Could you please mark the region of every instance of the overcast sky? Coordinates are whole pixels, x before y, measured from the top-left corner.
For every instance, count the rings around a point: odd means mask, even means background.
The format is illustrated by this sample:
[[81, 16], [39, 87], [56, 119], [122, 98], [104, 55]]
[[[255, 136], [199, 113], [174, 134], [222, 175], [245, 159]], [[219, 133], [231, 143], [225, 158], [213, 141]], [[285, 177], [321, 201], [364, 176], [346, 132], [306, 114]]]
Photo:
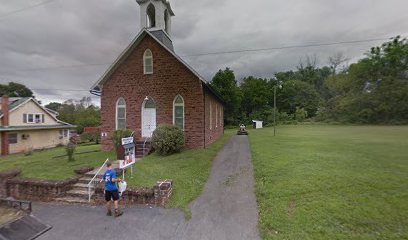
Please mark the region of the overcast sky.
[[[89, 96], [88, 90], [137, 34], [140, 30], [139, 7], [135, 0], [0, 0], [0, 84], [12, 81], [22, 83], [34, 90], [36, 97], [45, 103]], [[170, 0], [175, 14], [172, 24], [172, 37], [176, 53], [182, 56], [204, 53], [289, 46], [319, 43], [326, 43], [390, 37], [398, 35], [408, 36], [408, 0], [400, 0], [249, 0]], [[355, 62], [371, 47], [381, 44], [383, 40], [363, 43], [328, 46], [203, 56], [183, 57], [186, 61], [208, 80], [220, 69], [229, 67], [234, 70], [238, 79], [250, 75], [261, 77], [272, 77], [274, 72], [296, 69], [300, 59], [308, 56], [317, 56], [319, 65], [326, 65], [328, 57], [340, 52]], [[33, 8], [29, 8], [45, 1], [49, 3]], [[100, 100], [95, 97], [95, 102]]]

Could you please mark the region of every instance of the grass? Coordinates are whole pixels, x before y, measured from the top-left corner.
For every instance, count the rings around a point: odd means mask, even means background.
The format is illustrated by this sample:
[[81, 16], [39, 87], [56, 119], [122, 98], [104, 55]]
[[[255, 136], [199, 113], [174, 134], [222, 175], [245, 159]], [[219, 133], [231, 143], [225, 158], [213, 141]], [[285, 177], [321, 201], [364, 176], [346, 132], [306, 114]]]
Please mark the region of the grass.
[[[200, 195], [208, 178], [214, 157], [232, 135], [234, 131], [227, 130], [222, 137], [206, 149], [192, 150], [187, 150], [180, 153], [164, 157], [154, 154], [144, 158], [140, 161], [136, 163], [133, 169], [133, 178], [130, 177], [130, 171], [127, 172], [126, 179], [129, 187], [152, 187], [159, 179], [170, 179], [174, 180], [173, 193], [167, 207], [178, 208], [183, 209], [186, 214], [186, 218], [192, 217], [187, 205]], [[20, 155], [12, 155], [4, 158], [0, 158], [0, 172], [18, 168], [22, 169], [22, 177], [49, 180], [63, 180], [75, 175], [73, 170], [85, 166], [100, 167], [106, 158], [114, 159], [115, 152], [93, 152], [77, 155], [74, 162], [68, 162], [67, 157], [52, 158], [66, 154], [65, 149], [62, 147], [35, 153], [29, 156]], [[86, 145], [77, 147], [76, 152], [87, 152], [100, 149], [100, 145]]]
[[259, 223], [262, 239], [408, 239], [408, 127], [366, 126], [338, 126], [310, 125], [308, 126], [283, 126], [278, 128], [277, 136], [273, 138], [273, 128], [268, 128], [249, 132], [256, 182], [256, 192], [259, 209]]
[[[75, 161], [69, 163], [67, 157], [54, 158], [54, 157], [66, 154], [64, 146], [52, 149], [36, 152], [28, 156], [22, 154], [10, 155], [9, 156], [0, 158], [0, 172], [13, 169], [22, 169], [22, 177], [45, 180], [64, 180], [75, 175], [74, 170], [84, 166], [89, 166], [96, 167], [101, 165], [105, 161], [107, 157], [113, 157], [115, 153], [95, 152], [77, 155], [74, 155]], [[100, 149], [100, 145], [86, 145], [76, 147], [76, 153], [91, 151], [95, 151]]]
[[153, 154], [143, 159], [135, 164], [133, 171], [134, 176], [131, 179], [129, 170], [126, 175], [126, 180], [129, 186], [138, 187], [152, 187], [159, 179], [170, 179], [174, 180], [172, 196], [166, 207], [175, 208], [181, 208], [185, 212], [187, 220], [191, 217], [191, 213], [188, 207], [189, 203], [200, 195], [208, 178], [214, 157], [232, 135], [235, 131], [225, 131], [224, 136], [219, 139], [206, 149], [196, 150], [188, 150], [178, 154], [164, 157]]

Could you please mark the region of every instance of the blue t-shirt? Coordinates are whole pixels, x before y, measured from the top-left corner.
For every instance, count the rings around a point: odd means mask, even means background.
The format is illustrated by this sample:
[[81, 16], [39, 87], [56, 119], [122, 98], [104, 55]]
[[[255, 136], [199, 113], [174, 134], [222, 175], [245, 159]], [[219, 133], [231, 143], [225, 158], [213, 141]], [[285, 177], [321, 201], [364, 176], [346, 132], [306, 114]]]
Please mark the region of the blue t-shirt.
[[111, 170], [107, 170], [104, 175], [103, 178], [105, 182], [105, 190], [108, 191], [114, 191], [118, 190], [117, 187], [116, 183], [111, 180], [114, 178], [116, 178], [116, 172], [114, 170], [110, 169]]

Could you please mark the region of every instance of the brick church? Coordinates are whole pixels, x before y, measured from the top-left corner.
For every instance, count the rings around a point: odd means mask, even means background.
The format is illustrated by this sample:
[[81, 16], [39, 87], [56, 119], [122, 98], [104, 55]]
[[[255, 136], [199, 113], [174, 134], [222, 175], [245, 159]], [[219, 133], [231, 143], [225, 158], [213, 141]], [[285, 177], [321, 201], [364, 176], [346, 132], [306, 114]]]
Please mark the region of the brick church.
[[214, 89], [190, 66], [186, 63], [175, 53], [171, 37], [171, 18], [175, 15], [168, 0], [136, 0], [141, 10], [141, 30], [130, 44], [107, 70], [92, 88], [91, 92], [101, 96], [101, 113], [102, 123], [101, 127], [103, 150], [109, 150], [113, 149], [111, 137], [115, 130], [128, 128], [134, 131], [134, 135], [137, 140], [149, 139], [158, 125], [165, 124], [173, 124], [184, 130], [187, 148], [204, 148], [224, 134], [224, 108], [222, 99]]

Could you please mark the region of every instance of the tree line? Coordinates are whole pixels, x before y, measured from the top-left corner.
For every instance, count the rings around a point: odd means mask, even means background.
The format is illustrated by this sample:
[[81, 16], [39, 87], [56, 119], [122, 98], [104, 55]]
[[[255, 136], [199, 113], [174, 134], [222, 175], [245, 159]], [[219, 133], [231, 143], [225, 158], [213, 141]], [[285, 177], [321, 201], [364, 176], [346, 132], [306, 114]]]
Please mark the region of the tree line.
[[408, 43], [407, 39], [398, 36], [379, 46], [371, 48], [366, 54], [364, 58], [353, 64], [341, 68], [347, 60], [341, 53], [337, 54], [329, 58], [327, 66], [317, 67], [316, 57], [308, 57], [300, 63], [295, 71], [277, 72], [270, 78], [258, 78], [251, 76], [243, 78], [239, 84], [232, 69], [227, 68], [216, 73], [210, 84], [215, 89], [223, 96], [226, 104], [225, 109], [225, 125], [234, 125], [244, 123], [249, 124], [253, 120], [262, 120], [268, 123], [273, 123], [274, 101], [274, 91], [276, 87], [277, 119], [281, 122], [292, 123], [306, 120], [332, 122], [370, 124], [408, 124]]

